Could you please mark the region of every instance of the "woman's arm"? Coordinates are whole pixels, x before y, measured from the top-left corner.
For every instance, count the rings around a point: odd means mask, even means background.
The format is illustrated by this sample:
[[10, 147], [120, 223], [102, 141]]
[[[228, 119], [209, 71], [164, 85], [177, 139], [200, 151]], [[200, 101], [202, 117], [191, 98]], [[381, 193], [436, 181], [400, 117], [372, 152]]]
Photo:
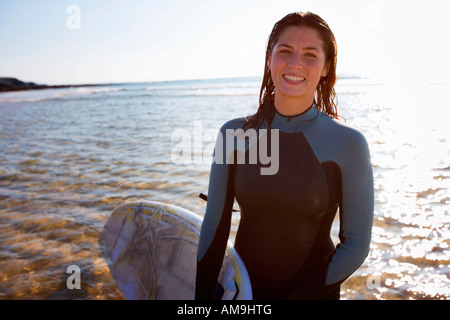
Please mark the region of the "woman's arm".
[[218, 277], [222, 264], [230, 231], [232, 208], [234, 201], [233, 179], [234, 175], [234, 165], [230, 160], [234, 153], [233, 150], [226, 150], [227, 146], [226, 141], [227, 138], [226, 129], [235, 126], [237, 121], [230, 121], [222, 127], [216, 141], [216, 145], [214, 153], [214, 160], [211, 169], [208, 192], [208, 200], [205, 214], [201, 229], [197, 258], [197, 269], [195, 299], [213, 299]]
[[341, 282], [354, 272], [364, 261], [368, 254], [370, 245], [373, 220], [374, 200], [374, 186], [372, 169], [368, 145], [364, 136], [357, 131], [349, 129], [344, 137], [344, 146], [339, 161], [339, 165], [341, 170], [342, 184], [342, 201], [340, 205], [340, 230], [339, 235], [340, 241], [332, 258], [329, 266], [326, 280], [326, 284]]
[[[306, 134], [307, 138], [318, 158], [321, 162], [328, 161], [335, 162], [339, 167], [341, 178], [341, 187], [342, 193], [339, 205], [340, 221], [339, 237], [340, 241], [335, 250], [318, 265], [314, 269], [302, 285], [306, 291], [319, 298], [325, 296], [349, 277], [364, 261], [369, 251], [373, 221], [374, 199], [374, 186], [372, 169], [368, 145], [365, 138], [360, 132], [341, 123], [322, 116], [318, 125], [310, 128]], [[323, 285], [318, 289], [316, 280], [320, 278]]]

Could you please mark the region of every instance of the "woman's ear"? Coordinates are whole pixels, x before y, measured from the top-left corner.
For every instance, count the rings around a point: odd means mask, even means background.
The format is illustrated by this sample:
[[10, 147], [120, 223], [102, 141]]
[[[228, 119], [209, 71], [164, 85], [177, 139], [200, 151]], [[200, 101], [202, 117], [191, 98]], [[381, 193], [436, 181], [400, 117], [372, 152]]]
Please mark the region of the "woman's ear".
[[322, 77], [326, 77], [328, 74], [330, 67], [330, 62], [327, 62], [324, 67], [321, 75]]

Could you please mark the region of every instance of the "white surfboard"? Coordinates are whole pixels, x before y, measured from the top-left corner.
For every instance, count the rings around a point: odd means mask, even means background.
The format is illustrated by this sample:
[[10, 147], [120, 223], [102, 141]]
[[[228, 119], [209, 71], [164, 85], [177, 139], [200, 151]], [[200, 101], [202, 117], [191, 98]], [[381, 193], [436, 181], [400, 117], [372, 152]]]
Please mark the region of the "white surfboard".
[[[158, 202], [144, 201], [125, 203], [116, 208], [108, 219], [100, 236], [102, 248], [112, 274], [122, 295], [127, 299], [189, 300], [194, 299], [198, 243], [202, 218], [188, 210], [177, 206]], [[229, 241], [219, 278], [220, 283], [224, 289], [223, 300], [252, 300], [252, 294], [249, 276], [243, 262]]]

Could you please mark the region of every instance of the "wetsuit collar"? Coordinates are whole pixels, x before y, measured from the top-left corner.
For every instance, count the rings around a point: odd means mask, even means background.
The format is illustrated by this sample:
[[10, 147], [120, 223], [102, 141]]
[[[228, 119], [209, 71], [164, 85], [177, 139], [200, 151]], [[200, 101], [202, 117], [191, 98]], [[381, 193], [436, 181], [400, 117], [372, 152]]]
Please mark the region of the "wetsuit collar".
[[303, 130], [305, 126], [312, 122], [318, 117], [320, 112], [314, 103], [309, 109], [302, 113], [298, 115], [290, 116], [285, 116], [276, 111], [275, 116], [270, 126], [274, 129], [278, 129], [284, 132], [299, 132]]

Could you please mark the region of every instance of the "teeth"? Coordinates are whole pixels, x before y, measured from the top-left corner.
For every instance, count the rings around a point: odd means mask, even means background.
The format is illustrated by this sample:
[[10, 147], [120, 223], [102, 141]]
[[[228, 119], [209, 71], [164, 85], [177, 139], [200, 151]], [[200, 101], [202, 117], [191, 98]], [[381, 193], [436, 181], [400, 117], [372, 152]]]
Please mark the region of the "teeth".
[[288, 80], [296, 82], [304, 81], [306, 79], [303, 77], [299, 77], [288, 75], [283, 75], [285, 79], [286, 78]]

